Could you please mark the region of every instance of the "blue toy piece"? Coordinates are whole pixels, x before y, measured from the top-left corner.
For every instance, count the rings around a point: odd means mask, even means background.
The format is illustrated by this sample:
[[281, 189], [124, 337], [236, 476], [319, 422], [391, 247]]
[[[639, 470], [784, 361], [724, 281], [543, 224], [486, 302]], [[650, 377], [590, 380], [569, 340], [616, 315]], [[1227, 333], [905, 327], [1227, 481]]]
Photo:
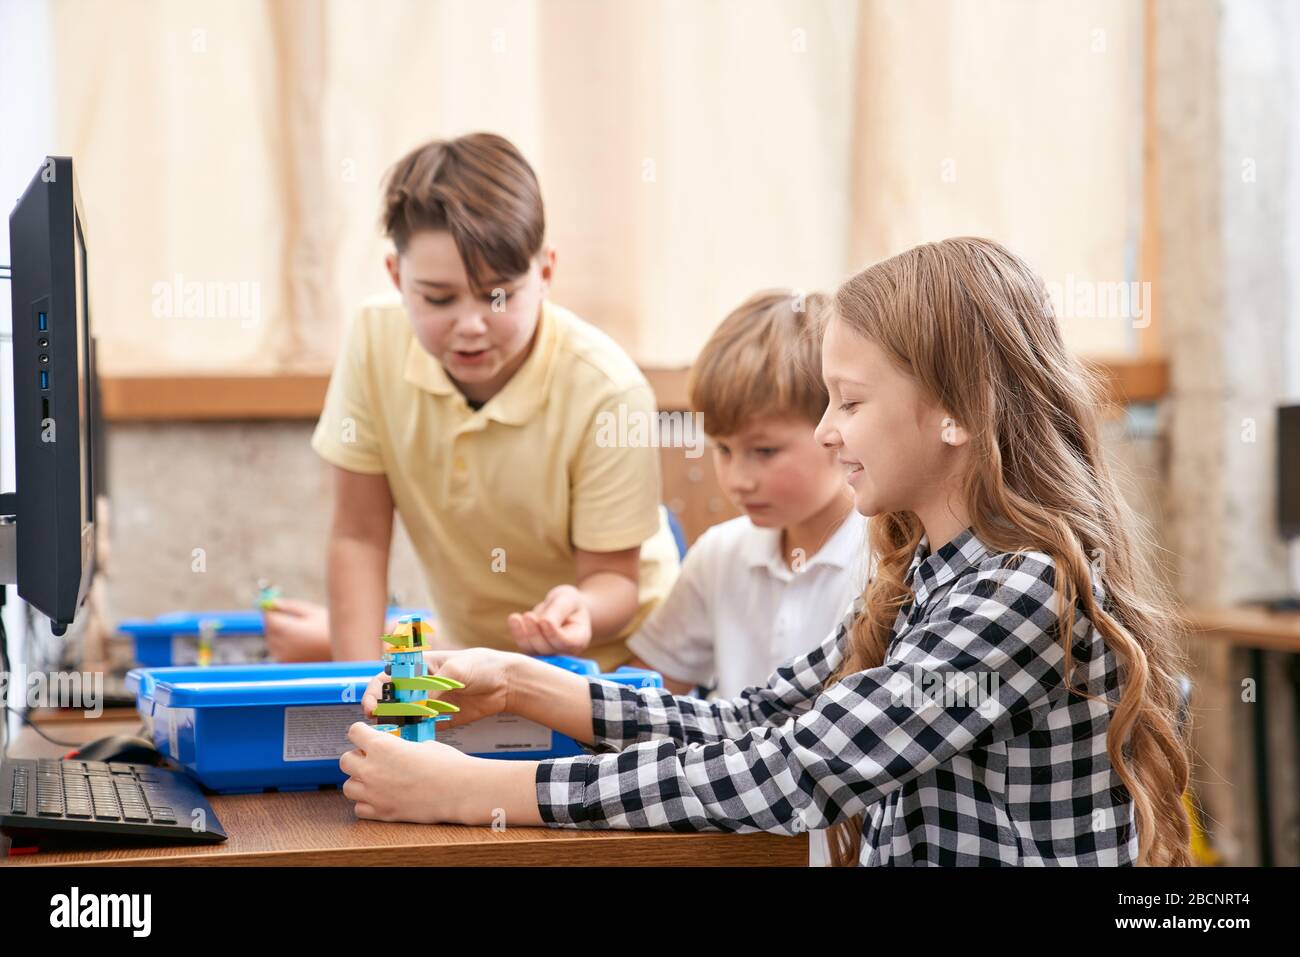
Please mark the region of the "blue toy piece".
[[436, 740], [435, 728], [437, 722], [450, 720], [449, 714], [460, 710], [455, 706], [428, 696], [432, 690], [452, 690], [465, 687], [460, 682], [441, 676], [429, 676], [423, 654], [426, 647], [426, 626], [421, 615], [414, 614], [401, 617], [391, 635], [382, 638], [393, 649], [384, 653], [385, 671], [390, 677], [383, 685], [381, 699], [374, 711], [375, 716], [387, 720], [376, 728], [415, 743]]
[[383, 656], [388, 665], [386, 669], [392, 677], [414, 677], [427, 673], [422, 652], [388, 652]]
[[440, 716], [436, 718], [423, 720], [415, 724], [411, 724], [401, 728], [400, 735], [404, 740], [411, 741], [416, 743], [435, 740], [435, 722], [450, 720], [448, 716]]

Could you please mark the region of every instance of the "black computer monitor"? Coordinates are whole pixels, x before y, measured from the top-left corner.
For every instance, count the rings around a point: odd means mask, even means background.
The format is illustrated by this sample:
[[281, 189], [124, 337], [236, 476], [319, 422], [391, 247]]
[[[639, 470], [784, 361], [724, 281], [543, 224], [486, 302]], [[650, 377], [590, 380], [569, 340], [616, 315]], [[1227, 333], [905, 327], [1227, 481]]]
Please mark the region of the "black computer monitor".
[[1287, 539], [1300, 538], [1300, 405], [1279, 406], [1277, 423], [1278, 497], [1278, 523], [1280, 535]]
[[50, 618], [53, 633], [62, 634], [73, 621], [89, 587], [94, 564], [93, 398], [95, 394], [87, 272], [86, 226], [70, 157], [47, 157], [10, 215], [15, 467], [16, 564], [18, 596]]

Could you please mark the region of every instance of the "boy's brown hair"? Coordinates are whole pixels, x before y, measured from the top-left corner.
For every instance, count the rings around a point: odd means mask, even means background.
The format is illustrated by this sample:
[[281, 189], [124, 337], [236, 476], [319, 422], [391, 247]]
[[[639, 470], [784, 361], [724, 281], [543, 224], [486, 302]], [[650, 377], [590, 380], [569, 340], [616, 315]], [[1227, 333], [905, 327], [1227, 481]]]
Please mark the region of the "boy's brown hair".
[[765, 415], [802, 418], [818, 424], [830, 399], [820, 374], [820, 340], [830, 301], [820, 292], [806, 295], [790, 290], [765, 290], [750, 297], [723, 320], [702, 349], [690, 372], [688, 387], [691, 408], [703, 414], [705, 431], [711, 435], [736, 435], [753, 417]]
[[445, 229], [451, 234], [474, 291], [484, 295], [495, 281], [511, 279], [526, 272], [543, 245], [545, 225], [540, 187], [532, 168], [512, 142], [496, 134], [480, 132], [448, 140], [433, 140], [411, 151], [391, 167], [385, 177], [381, 221], [384, 232], [393, 241], [399, 254], [404, 252], [412, 234], [423, 229]]

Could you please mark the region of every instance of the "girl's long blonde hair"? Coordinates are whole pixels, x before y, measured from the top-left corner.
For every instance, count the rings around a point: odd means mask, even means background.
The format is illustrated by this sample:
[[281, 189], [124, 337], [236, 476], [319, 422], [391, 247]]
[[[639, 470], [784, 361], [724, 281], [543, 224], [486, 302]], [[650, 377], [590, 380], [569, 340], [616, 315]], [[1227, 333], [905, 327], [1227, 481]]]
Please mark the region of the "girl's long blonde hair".
[[[971, 455], [961, 488], [976, 535], [994, 551], [1038, 550], [1056, 560], [1056, 589], [1064, 610], [1080, 605], [1120, 664], [1121, 698], [1113, 706], [1107, 738], [1108, 757], [1133, 801], [1139, 845], [1138, 864], [1179, 865], [1188, 863], [1189, 826], [1181, 798], [1188, 782], [1189, 760], [1178, 722], [1176, 619], [1136, 532], [1140, 526], [1121, 495], [1100, 447], [1097, 382], [1065, 348], [1044, 284], [1022, 261], [995, 242], [977, 238], [958, 238], [922, 245], [867, 268], [844, 283], [835, 294], [835, 314], [849, 328], [873, 342], [916, 379], [969, 434]], [[870, 545], [877, 564], [836, 679], [882, 664], [897, 611], [913, 598], [904, 578], [924, 530], [912, 512], [891, 512], [871, 518]], [[829, 844], [836, 866], [857, 862], [863, 821], [860, 816], [832, 827]], [[1059, 618], [1067, 681], [1072, 672], [1071, 642], [1072, 614]], [[1094, 601], [1090, 563], [1098, 563], [1107, 599], [1101, 606]]]

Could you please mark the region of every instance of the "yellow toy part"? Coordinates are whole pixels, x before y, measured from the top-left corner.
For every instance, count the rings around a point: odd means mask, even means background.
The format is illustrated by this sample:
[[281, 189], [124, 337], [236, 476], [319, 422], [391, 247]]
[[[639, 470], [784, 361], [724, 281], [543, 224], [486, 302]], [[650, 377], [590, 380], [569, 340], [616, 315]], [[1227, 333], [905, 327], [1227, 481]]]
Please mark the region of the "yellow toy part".
[[434, 632], [433, 626], [422, 619], [399, 621], [391, 633], [381, 636], [385, 643], [394, 647], [394, 651], [403, 652], [427, 649]]

